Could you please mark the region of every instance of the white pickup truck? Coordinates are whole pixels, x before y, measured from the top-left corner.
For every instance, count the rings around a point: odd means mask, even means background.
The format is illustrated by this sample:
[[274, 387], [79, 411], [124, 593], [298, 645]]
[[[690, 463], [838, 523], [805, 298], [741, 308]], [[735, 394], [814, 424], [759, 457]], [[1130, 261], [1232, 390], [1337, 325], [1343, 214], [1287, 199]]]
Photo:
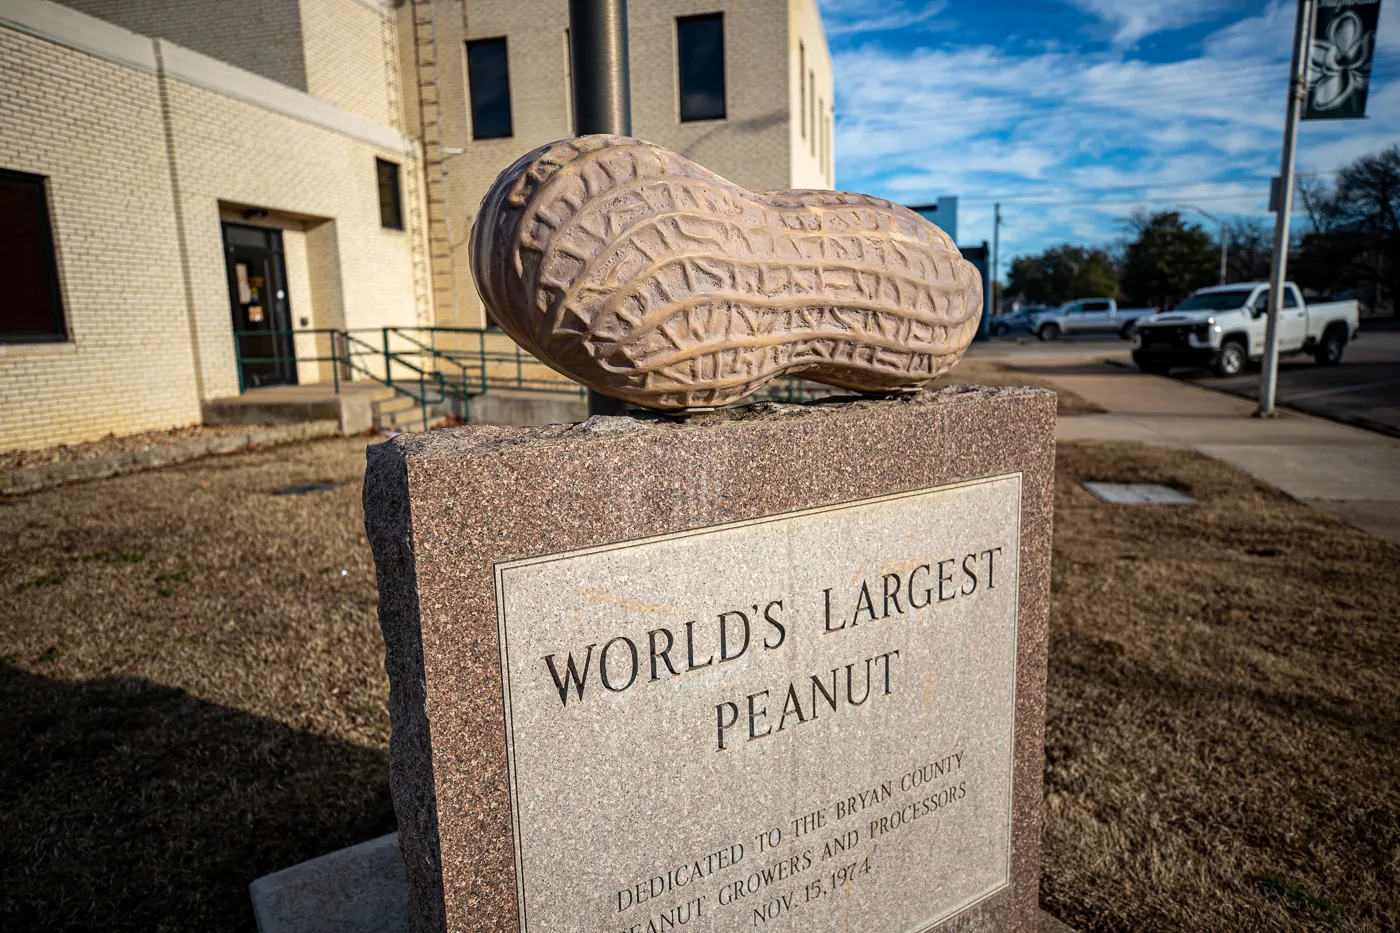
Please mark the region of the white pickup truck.
[[1125, 339], [1130, 337], [1137, 322], [1154, 314], [1157, 310], [1153, 308], [1126, 309], [1118, 307], [1117, 300], [1110, 298], [1088, 298], [1072, 300], [1052, 310], [1038, 314], [1032, 319], [1032, 331], [1042, 340], [1057, 340], [1063, 334], [1116, 333]]
[[[1268, 283], [1255, 282], [1218, 286], [1198, 290], [1172, 310], [1140, 322], [1133, 337], [1133, 360], [1140, 370], [1161, 375], [1178, 366], [1210, 366], [1218, 376], [1239, 374], [1251, 360], [1263, 358], [1267, 319]], [[1295, 284], [1287, 283], [1278, 324], [1279, 353], [1312, 353], [1319, 364], [1334, 365], [1340, 361], [1346, 344], [1354, 338], [1359, 328], [1358, 303], [1354, 300], [1306, 304]]]

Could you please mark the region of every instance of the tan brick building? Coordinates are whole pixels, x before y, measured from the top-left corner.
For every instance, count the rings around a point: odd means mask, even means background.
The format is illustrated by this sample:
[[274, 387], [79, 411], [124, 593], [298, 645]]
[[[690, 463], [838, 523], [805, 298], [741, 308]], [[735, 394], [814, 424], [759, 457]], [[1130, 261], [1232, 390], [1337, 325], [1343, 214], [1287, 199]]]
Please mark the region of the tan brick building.
[[[0, 259], [10, 290], [0, 294], [0, 448], [33, 447], [200, 422], [202, 403], [260, 385], [329, 379], [326, 331], [486, 323], [469, 274], [465, 245], [477, 203], [494, 176], [525, 150], [571, 133], [566, 0], [395, 0], [121, 0], [0, 0]], [[635, 134], [682, 152], [749, 188], [825, 187], [832, 177], [830, 62], [814, 0], [633, 0], [629, 16]]]

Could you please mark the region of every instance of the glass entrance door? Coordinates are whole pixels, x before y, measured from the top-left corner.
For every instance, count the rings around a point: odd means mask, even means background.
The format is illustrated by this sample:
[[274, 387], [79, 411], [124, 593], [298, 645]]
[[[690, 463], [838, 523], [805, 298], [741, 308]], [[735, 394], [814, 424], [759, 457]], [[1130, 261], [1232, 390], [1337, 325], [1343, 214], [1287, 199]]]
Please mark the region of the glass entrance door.
[[262, 386], [296, 384], [297, 378], [290, 322], [291, 318], [286, 286], [281, 234], [279, 230], [225, 223], [223, 229], [235, 345], [238, 351], [241, 387], [245, 389]]

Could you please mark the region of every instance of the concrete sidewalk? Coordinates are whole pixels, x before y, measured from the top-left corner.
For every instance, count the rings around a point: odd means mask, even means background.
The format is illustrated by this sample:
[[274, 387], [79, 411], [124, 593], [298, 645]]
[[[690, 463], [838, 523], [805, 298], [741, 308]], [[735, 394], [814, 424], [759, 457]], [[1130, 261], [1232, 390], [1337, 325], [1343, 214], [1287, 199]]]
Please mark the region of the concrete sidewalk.
[[1190, 448], [1235, 465], [1296, 498], [1367, 531], [1400, 544], [1400, 440], [1304, 414], [1284, 412], [1277, 419], [1253, 419], [1254, 402], [1176, 381], [1106, 364], [1094, 358], [1038, 360], [1010, 356], [1006, 360], [1106, 409], [1103, 414], [1060, 417], [1057, 435], [1060, 440], [1126, 440]]

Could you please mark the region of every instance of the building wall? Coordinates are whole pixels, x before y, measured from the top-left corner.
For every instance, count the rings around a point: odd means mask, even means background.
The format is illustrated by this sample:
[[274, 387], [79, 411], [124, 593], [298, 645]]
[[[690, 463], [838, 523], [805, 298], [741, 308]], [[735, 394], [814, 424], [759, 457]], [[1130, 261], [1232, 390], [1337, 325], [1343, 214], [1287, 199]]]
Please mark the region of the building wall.
[[834, 82], [832, 64], [816, 0], [789, 0], [789, 74], [788, 78], [789, 106], [794, 118], [788, 124], [792, 186], [798, 188], [831, 188], [834, 184]]
[[[629, 34], [634, 135], [672, 149], [728, 179], [753, 191], [792, 188], [787, 127], [789, 112], [786, 90], [787, 0], [745, 0], [717, 3], [712, 0], [654, 0], [629, 5]], [[723, 11], [724, 21], [726, 116], [723, 120], [680, 122], [676, 17]]]
[[157, 81], [154, 74], [0, 27], [0, 167], [46, 176], [69, 342], [53, 344], [0, 344], [0, 448], [30, 448], [199, 422], [200, 410], [191, 351]]
[[392, 39], [386, 43], [384, 5], [378, 0], [61, 0], [67, 6], [139, 34], [161, 38], [322, 99], [351, 113], [391, 126], [390, 59], [394, 52]]
[[[173, 80], [168, 82], [169, 111], [179, 195], [186, 233], [186, 255], [191, 283], [192, 311], [205, 398], [237, 394], [238, 388], [220, 220], [221, 205], [268, 211], [284, 227], [305, 231], [307, 289], [319, 294], [308, 309], [294, 303], [301, 283], [289, 287], [293, 323], [307, 315], [311, 328], [413, 326], [417, 323], [406, 231], [384, 229], [380, 222], [375, 165], [376, 155], [404, 165], [404, 156], [200, 87]], [[288, 262], [288, 278], [303, 274]], [[310, 274], [311, 264], [323, 266], [318, 276]]]
[[[305, 89], [311, 96], [330, 102], [347, 111], [388, 126], [400, 126], [391, 98], [397, 79], [397, 62], [391, 23], [386, 23], [386, 12], [364, 0], [300, 0], [305, 68]], [[386, 24], [391, 33], [386, 37]]]
[[[822, 174], [815, 155], [801, 155], [796, 120], [798, 96], [795, 29], [803, 29], [824, 99], [830, 104], [830, 62], [814, 0], [634, 0], [628, 8], [633, 134], [683, 154], [727, 178], [752, 190], [830, 186], [830, 171]], [[463, 151], [448, 157], [447, 201], [454, 233], [453, 266], [462, 326], [482, 326], [485, 313], [472, 281], [465, 242], [479, 202], [500, 171], [530, 149], [573, 134], [567, 36], [568, 0], [469, 0], [465, 5], [449, 0], [436, 4], [444, 144]], [[720, 11], [725, 15], [726, 119], [682, 123], [680, 119], [676, 40], [676, 17]], [[472, 140], [465, 59], [465, 41], [507, 36], [514, 136], [504, 139]], [[449, 323], [440, 307], [438, 322]]]
[[[292, 326], [370, 328], [419, 324], [427, 308], [416, 302], [408, 238], [422, 233], [381, 227], [375, 156], [400, 163], [404, 177], [414, 169], [402, 133], [297, 91], [163, 40], [152, 40], [44, 0], [0, 0], [0, 167], [47, 176], [69, 342], [42, 345], [0, 344], [0, 448], [38, 447], [200, 422], [202, 400], [238, 393], [221, 219], [282, 227]], [[329, 366], [301, 365], [302, 381], [330, 377]], [[299, 350], [317, 339], [298, 337]]]
[[292, 0], [62, 0], [63, 5], [145, 36], [165, 38], [180, 45], [296, 89], [307, 91], [301, 4]]

